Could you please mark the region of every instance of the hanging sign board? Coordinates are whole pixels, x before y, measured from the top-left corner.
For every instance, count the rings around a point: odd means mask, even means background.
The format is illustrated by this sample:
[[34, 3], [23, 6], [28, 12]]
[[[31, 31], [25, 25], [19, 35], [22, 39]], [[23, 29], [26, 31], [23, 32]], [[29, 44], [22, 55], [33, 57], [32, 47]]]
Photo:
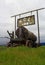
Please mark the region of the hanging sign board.
[[17, 20], [17, 25], [18, 27], [23, 26], [34, 25], [35, 23], [35, 15], [31, 15], [31, 16], [20, 18]]

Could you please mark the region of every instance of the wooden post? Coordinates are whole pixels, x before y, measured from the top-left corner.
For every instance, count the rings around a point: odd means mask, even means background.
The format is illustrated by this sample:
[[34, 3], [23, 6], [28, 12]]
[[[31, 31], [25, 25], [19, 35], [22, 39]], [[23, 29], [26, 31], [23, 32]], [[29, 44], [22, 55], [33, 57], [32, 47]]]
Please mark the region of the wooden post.
[[40, 45], [40, 34], [39, 25], [39, 21], [38, 10], [36, 11], [37, 13], [37, 22], [38, 34], [38, 42]]
[[15, 17], [14, 16], [15, 20], [14, 24], [15, 22], [14, 27], [15, 27], [14, 30], [14, 38], [16, 38], [16, 16]]

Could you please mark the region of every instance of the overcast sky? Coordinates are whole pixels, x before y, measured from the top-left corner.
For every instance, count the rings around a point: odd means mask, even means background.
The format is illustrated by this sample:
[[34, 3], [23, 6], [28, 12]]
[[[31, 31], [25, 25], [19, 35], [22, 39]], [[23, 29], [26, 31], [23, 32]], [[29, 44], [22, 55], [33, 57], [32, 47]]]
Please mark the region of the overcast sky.
[[[9, 30], [10, 32], [14, 30], [14, 18], [11, 18], [11, 16], [16, 14], [21, 13], [28, 11], [29, 11], [40, 8], [45, 8], [45, 0], [0, 0], [0, 36], [8, 36], [7, 32], [5, 31]], [[40, 12], [39, 10], [39, 21], [40, 29], [40, 33], [41, 41], [45, 42], [45, 10], [41, 10]], [[30, 31], [34, 32], [35, 35], [39, 34], [37, 32], [37, 22], [34, 23], [36, 24], [28, 27], [27, 27]], [[35, 13], [31, 13], [35, 15], [36, 18], [36, 12], [33, 12]]]

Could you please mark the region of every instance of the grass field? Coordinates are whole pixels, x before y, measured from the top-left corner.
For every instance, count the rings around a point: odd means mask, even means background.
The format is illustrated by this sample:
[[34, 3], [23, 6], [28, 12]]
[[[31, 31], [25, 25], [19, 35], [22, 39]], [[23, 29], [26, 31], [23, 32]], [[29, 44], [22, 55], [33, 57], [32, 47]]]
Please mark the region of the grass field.
[[0, 65], [45, 65], [45, 47], [44, 46], [36, 48], [30, 48], [22, 46], [15, 47], [11, 47], [9, 48], [0, 46]]

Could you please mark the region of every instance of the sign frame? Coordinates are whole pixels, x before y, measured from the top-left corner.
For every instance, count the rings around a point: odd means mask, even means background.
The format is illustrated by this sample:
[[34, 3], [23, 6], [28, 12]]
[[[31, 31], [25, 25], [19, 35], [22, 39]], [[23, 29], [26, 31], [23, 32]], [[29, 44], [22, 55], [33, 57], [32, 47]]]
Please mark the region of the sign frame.
[[[28, 16], [17, 19], [17, 27], [23, 26], [34, 25], [35, 23], [35, 15], [30, 15], [32, 16]], [[20, 20], [20, 24], [19, 22]]]

